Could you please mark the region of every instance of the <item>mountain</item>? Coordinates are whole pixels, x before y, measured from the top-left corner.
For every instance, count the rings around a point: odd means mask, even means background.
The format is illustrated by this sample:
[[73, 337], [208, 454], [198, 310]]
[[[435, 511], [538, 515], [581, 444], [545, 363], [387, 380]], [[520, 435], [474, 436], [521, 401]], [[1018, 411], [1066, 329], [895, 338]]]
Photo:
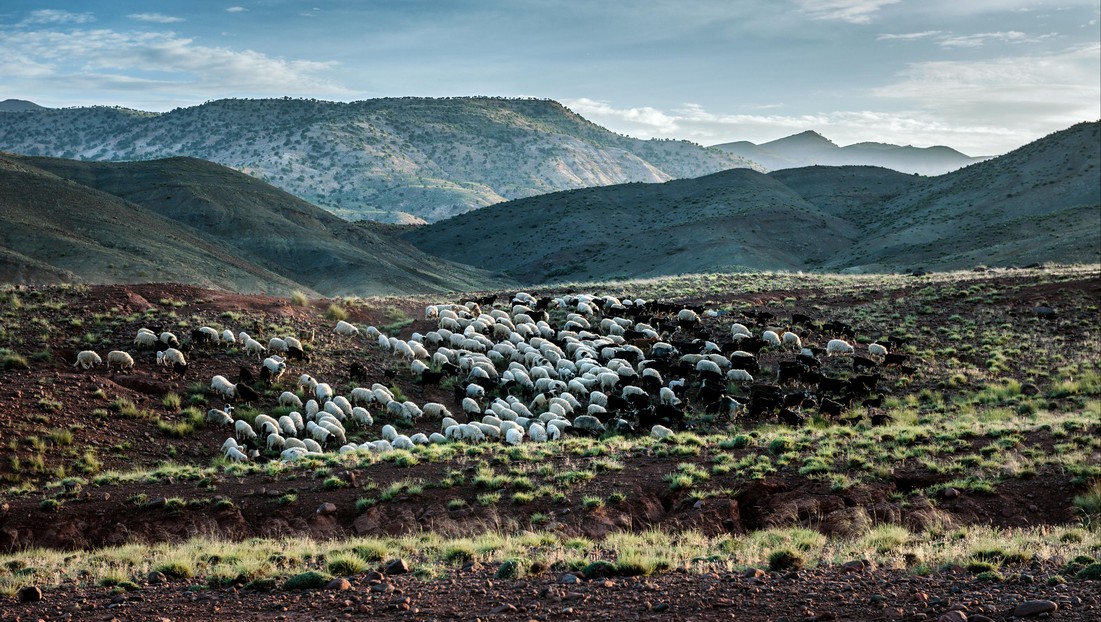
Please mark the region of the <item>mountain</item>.
[[[1002, 156], [942, 176], [926, 178], [870, 166], [811, 166], [763, 174], [741, 168], [694, 179], [654, 184], [631, 184], [571, 191], [503, 203], [410, 231], [405, 237], [424, 252], [504, 271], [526, 283], [651, 276], [738, 269], [885, 272], [925, 269], [947, 270], [986, 265], [1023, 265], [1038, 262], [1101, 262], [1101, 139], [1098, 122], [1079, 124]], [[824, 145], [812, 136], [800, 135], [796, 140]]]
[[404, 222], [433, 221], [498, 202], [562, 190], [637, 181], [660, 182], [755, 165], [731, 153], [683, 141], [634, 139], [609, 132], [551, 100], [476, 98], [386, 98], [347, 103], [292, 99], [247, 100], [227, 99], [161, 113], [105, 107], [42, 109], [0, 115], [0, 149], [22, 154], [99, 161], [125, 161], [190, 156], [216, 162], [247, 173], [346, 218]]
[[295, 290], [332, 296], [451, 291], [505, 286], [508, 279], [426, 255], [373, 224], [350, 223], [268, 184], [228, 168], [192, 158], [125, 163], [102, 163], [5, 155], [0, 160], [0, 260], [6, 282], [51, 282], [79, 280], [94, 283], [169, 281], [246, 292], [288, 293]]
[[827, 268], [851, 267], [863, 271], [876, 271], [900, 265], [899, 258], [905, 258], [905, 265], [918, 265], [932, 270], [984, 264], [999, 265], [1045, 262], [1098, 262], [1101, 256], [1101, 121], [1079, 124], [1036, 141], [1007, 154], [952, 173], [935, 177], [882, 205], [880, 217], [863, 222], [861, 246], [826, 263]]
[[494, 205], [411, 231], [404, 237], [426, 252], [483, 267], [493, 266], [526, 283], [552, 281], [639, 277], [696, 272], [749, 269], [804, 269], [814, 267], [854, 242], [858, 230], [849, 223], [821, 210], [766, 174], [747, 169], [734, 169], [695, 179], [670, 181], [662, 184], [632, 184], [567, 191]]
[[20, 112], [40, 110], [45, 110], [47, 109], [32, 102], [24, 100], [12, 99], [7, 99], [0, 102], [0, 112]]
[[863, 142], [841, 147], [814, 131], [805, 132], [758, 145], [747, 141], [741, 141], [716, 145], [713, 147], [753, 161], [771, 171], [814, 165], [838, 166], [855, 165], [879, 166], [906, 173], [914, 173], [924, 175], [940, 175], [986, 159], [968, 156], [948, 147], [940, 146], [921, 148], [870, 142]]

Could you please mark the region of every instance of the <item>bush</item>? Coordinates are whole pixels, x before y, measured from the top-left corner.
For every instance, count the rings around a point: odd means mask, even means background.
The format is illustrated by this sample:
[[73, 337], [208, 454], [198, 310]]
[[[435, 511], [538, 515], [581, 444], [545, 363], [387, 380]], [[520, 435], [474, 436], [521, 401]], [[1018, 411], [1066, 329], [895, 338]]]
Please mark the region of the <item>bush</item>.
[[1004, 581], [1004, 576], [999, 572], [995, 570], [991, 570], [978, 573], [975, 577], [978, 581], [995, 582], [1000, 582]]
[[802, 568], [804, 566], [805, 560], [801, 554], [796, 551], [789, 549], [780, 549], [770, 553], [767, 560], [769, 569], [774, 571], [795, 570]]
[[1075, 576], [1080, 580], [1101, 580], [1101, 563], [1093, 563], [1077, 572]]
[[194, 570], [190, 563], [182, 560], [168, 561], [154, 567], [154, 570], [163, 574], [170, 579], [178, 579], [189, 578], [194, 575]]
[[997, 566], [987, 561], [975, 560], [970, 560], [965, 566], [966, 570], [974, 574], [979, 574], [985, 572], [989, 572], [997, 570]]
[[505, 561], [499, 566], [494, 576], [499, 579], [519, 579], [526, 575], [528, 568], [528, 562], [514, 558]]
[[367, 569], [367, 565], [360, 557], [353, 555], [339, 555], [328, 561], [328, 571], [334, 575], [339, 576], [349, 576], [364, 573]]
[[288, 590], [303, 589], [317, 589], [324, 588], [333, 578], [333, 576], [323, 572], [315, 571], [309, 571], [292, 576], [284, 582], [284, 589]]
[[616, 576], [618, 572], [614, 563], [602, 560], [598, 560], [586, 565], [582, 570], [582, 574], [588, 579], [593, 579], [611, 577]]
[[296, 290], [291, 294], [290, 298], [290, 302], [293, 306], [304, 307], [308, 305], [309, 300], [305, 293]]

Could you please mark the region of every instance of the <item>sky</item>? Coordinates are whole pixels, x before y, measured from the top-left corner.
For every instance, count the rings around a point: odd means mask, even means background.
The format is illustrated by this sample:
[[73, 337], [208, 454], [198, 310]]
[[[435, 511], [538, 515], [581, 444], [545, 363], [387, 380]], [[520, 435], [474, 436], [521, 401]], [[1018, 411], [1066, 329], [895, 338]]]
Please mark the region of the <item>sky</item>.
[[1101, 119], [1101, 0], [317, 0], [309, 3], [286, 0], [40, 0], [5, 0], [0, 7], [0, 99], [24, 99], [49, 107], [105, 105], [160, 112], [223, 98], [297, 97], [341, 101], [400, 96], [491, 96], [551, 98], [612, 131], [640, 138], [677, 138], [707, 145], [742, 140], [760, 143], [812, 129], [841, 145], [870, 141], [919, 146], [948, 145], [970, 155], [999, 155], [1071, 124]]

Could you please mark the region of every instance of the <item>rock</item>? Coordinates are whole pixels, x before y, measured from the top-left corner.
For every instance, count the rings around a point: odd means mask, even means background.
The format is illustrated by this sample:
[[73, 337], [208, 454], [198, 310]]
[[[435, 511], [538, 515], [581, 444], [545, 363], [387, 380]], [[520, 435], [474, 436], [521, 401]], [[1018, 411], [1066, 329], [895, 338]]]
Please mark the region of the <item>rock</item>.
[[744, 577], [749, 578], [756, 578], [764, 576], [767, 573], [763, 570], [758, 568], [751, 567], [746, 569], [744, 573]]
[[1049, 600], [1031, 600], [1020, 604], [1014, 609], [1013, 615], [1017, 617], [1024, 617], [1057, 611], [1058, 607], [1056, 603]]
[[958, 489], [953, 488], [949, 487], [950, 488], [945, 488], [942, 492], [943, 497], [949, 499], [954, 499], [959, 497], [961, 493]]
[[325, 587], [325, 589], [342, 591], [351, 589], [351, 583], [347, 579], [343, 578], [336, 578], [329, 582]]
[[668, 610], [670, 606], [666, 603], [660, 603], [653, 606], [653, 612], [660, 612]]
[[403, 559], [399, 558], [391, 561], [386, 564], [384, 571], [386, 575], [403, 574], [408, 573], [410, 569], [408, 563]]
[[318, 506], [315, 513], [319, 515], [326, 516], [334, 514], [338, 511], [336, 505], [330, 502], [325, 502]]
[[1036, 384], [1032, 383], [1025, 383], [1021, 385], [1021, 394], [1028, 396], [1034, 396], [1040, 394], [1040, 389]]
[[844, 572], [862, 572], [871, 568], [871, 562], [868, 560], [853, 560], [843, 564], [840, 569]]
[[158, 571], [152, 571], [146, 576], [146, 581], [151, 584], [158, 584], [167, 582], [167, 577], [162, 573]]
[[975, 614], [968, 618], [968, 622], [994, 622], [994, 620], [984, 615], [979, 614]]
[[968, 617], [964, 612], [957, 610], [952, 610], [941, 615], [937, 618], [937, 622], [968, 622]]
[[491, 613], [495, 614], [508, 613], [513, 613], [518, 611], [517, 607], [508, 603], [504, 603], [491, 610]]
[[580, 582], [579, 577], [575, 575], [570, 573], [566, 573], [560, 577], [558, 582], [564, 584], [575, 584]]
[[375, 570], [371, 570], [364, 575], [363, 580], [367, 582], [379, 582], [384, 579], [384, 575]]
[[386, 583], [379, 583], [371, 586], [370, 589], [371, 592], [380, 593], [392, 593], [395, 589], [392, 584]]
[[41, 589], [36, 586], [28, 586], [19, 590], [17, 594], [18, 601], [22, 603], [37, 602], [42, 600], [43, 596]]
[[1053, 308], [1046, 306], [1038, 306], [1033, 308], [1033, 312], [1037, 317], [1045, 319], [1055, 319], [1057, 316], [1057, 312]]

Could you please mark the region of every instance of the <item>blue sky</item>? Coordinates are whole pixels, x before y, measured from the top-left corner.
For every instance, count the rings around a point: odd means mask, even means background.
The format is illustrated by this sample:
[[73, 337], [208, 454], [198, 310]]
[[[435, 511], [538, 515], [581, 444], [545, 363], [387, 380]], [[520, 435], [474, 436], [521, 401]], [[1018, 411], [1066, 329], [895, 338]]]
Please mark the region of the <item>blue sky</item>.
[[1076, 122], [1101, 118], [1101, 0], [1018, 1], [1014, 0], [713, 0], [322, 0], [301, 3], [287, 0], [41, 1], [6, 0], [0, 8], [0, 98], [26, 99], [51, 107], [113, 104], [156, 112], [225, 97], [307, 97], [344, 101], [391, 96], [528, 96], [556, 99], [596, 123], [630, 136], [682, 138], [705, 144], [742, 140], [761, 143], [812, 128], [842, 145], [872, 140], [920, 146], [946, 144], [972, 155], [997, 155]]

